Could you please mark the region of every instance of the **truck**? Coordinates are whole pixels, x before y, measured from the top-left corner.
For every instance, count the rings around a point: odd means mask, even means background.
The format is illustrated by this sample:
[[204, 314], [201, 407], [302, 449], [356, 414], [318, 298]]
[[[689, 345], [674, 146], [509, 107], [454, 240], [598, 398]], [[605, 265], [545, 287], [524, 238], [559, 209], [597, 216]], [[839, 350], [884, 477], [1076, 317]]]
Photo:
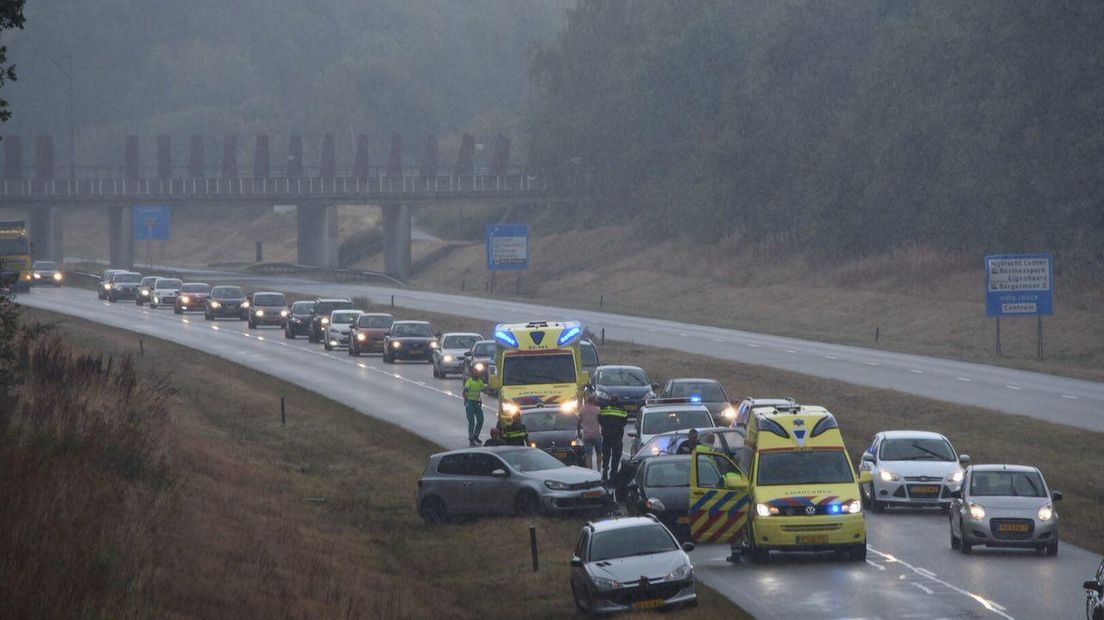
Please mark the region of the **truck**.
[[16, 292], [29, 292], [32, 277], [31, 270], [31, 249], [27, 227], [25, 221], [0, 221], [0, 287], [8, 288]]
[[577, 321], [561, 322], [533, 321], [528, 323], [497, 325], [494, 332], [496, 347], [495, 362], [489, 378], [489, 385], [499, 396], [498, 426], [503, 427], [509, 424], [513, 415], [522, 409], [534, 407], [558, 407], [561, 411], [574, 413], [578, 410], [583, 388], [589, 383], [590, 375], [584, 370], [580, 344], [583, 333], [583, 326]]

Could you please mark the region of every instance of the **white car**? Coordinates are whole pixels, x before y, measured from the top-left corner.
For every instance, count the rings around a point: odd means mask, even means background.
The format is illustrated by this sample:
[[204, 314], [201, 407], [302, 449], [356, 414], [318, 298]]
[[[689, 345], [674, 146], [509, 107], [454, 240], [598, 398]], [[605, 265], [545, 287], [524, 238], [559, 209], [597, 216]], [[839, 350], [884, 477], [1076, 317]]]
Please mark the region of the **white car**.
[[155, 310], [161, 305], [174, 306], [177, 297], [183, 285], [181, 279], [169, 278], [158, 278], [153, 284], [149, 300], [150, 308]]
[[326, 330], [324, 342], [324, 350], [331, 351], [340, 346], [348, 347], [350, 340], [350, 328], [356, 320], [363, 312], [359, 310], [333, 310], [330, 315]]
[[656, 405], [645, 405], [640, 411], [637, 416], [634, 429], [629, 431], [628, 435], [632, 440], [632, 444], [629, 454], [635, 454], [641, 446], [658, 434], [681, 430], [696, 429], [700, 430], [714, 427], [714, 423], [711, 415], [706, 407], [702, 405], [684, 404], [660, 404]]
[[464, 369], [464, 357], [470, 350], [475, 343], [484, 340], [483, 336], [477, 333], [445, 333], [439, 337], [439, 348], [434, 350], [432, 362], [434, 378], [445, 378], [449, 374], [461, 374]]
[[964, 466], [969, 463], [969, 455], [958, 455], [947, 438], [939, 433], [919, 431], [886, 431], [876, 434], [870, 446], [862, 456], [860, 469], [870, 471], [874, 481], [863, 487], [862, 492], [872, 510], [879, 512], [890, 506], [936, 506], [946, 510], [952, 501], [952, 492], [959, 488], [963, 478]]

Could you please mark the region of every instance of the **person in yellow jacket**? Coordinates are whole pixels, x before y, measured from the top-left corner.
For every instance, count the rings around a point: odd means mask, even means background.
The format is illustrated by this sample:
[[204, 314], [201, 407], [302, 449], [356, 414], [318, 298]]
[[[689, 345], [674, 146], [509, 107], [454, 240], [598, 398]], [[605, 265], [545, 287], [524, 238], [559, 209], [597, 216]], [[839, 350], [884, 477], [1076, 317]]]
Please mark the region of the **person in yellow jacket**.
[[482, 391], [486, 385], [481, 376], [473, 373], [464, 383], [463, 389], [466, 415], [468, 426], [469, 445], [473, 447], [481, 445], [480, 436], [484, 421], [481, 399]]

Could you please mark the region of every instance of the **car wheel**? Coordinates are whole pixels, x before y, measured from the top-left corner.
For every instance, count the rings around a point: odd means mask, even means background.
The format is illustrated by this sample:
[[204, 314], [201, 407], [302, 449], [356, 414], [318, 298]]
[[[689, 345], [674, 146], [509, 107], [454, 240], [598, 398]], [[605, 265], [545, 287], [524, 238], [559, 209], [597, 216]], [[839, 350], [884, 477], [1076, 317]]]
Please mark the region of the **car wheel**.
[[515, 500], [514, 513], [520, 516], [532, 516], [541, 513], [541, 506], [539, 497], [532, 491], [527, 489], [520, 491]]
[[431, 525], [438, 525], [446, 523], [448, 519], [448, 514], [447, 509], [443, 501], [439, 497], [431, 496], [422, 501], [420, 512], [422, 517], [426, 524]]
[[961, 545], [961, 541], [958, 537], [954, 535], [953, 530], [950, 535], [950, 541], [952, 550], [959, 550]]
[[860, 544], [852, 545], [848, 550], [849, 559], [853, 561], [865, 561], [867, 556], [867, 546], [864, 542]]
[[255, 330], [257, 326], [253, 321], [249, 321], [247, 325], [248, 329], [253, 330]]
[[1045, 552], [1047, 556], [1053, 557], [1058, 555], [1058, 541], [1056, 540], [1050, 544], [1045, 547]]
[[433, 377], [438, 379], [443, 378], [443, 377], [435, 363], [433, 367], [432, 373]]
[[150, 304], [150, 308], [154, 310], [155, 310], [159, 307], [158, 306], [156, 303], [152, 302]]
[[574, 604], [577, 612], [584, 613], [587, 611], [585, 606], [580, 599], [576, 586], [574, 582], [572, 582], [571, 587], [573, 599]]
[[393, 364], [394, 362], [393, 358], [388, 355], [389, 354], [384, 353], [382, 356], [382, 361], [386, 364]]
[[870, 506], [873, 512], [878, 513], [884, 513], [886, 509], [886, 503], [876, 500], [872, 495], [870, 502]]
[[181, 315], [183, 314], [183, 310], [179, 307], [174, 307], [174, 314]]
[[964, 537], [960, 539], [959, 549], [962, 554], [966, 555], [970, 555], [972, 552], [973, 545]]
[[333, 349], [329, 341], [328, 340], [323, 343], [324, 345], [324, 350], [328, 351], [332, 351]]
[[207, 321], [213, 321], [214, 319], [215, 318], [211, 315], [205, 312], [204, 315], [204, 319]]

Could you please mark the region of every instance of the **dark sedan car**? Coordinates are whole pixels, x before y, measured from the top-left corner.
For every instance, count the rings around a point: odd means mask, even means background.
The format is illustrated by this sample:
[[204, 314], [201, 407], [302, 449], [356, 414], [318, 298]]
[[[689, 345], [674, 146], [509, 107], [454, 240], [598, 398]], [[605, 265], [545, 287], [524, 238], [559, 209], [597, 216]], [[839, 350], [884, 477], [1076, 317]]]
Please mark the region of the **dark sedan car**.
[[732, 424], [736, 417], [736, 411], [722, 385], [717, 380], [700, 378], [676, 378], [668, 381], [658, 393], [657, 397], [664, 400], [669, 399], [686, 399], [690, 402], [703, 405], [708, 409], [715, 423], [719, 426]]
[[475, 343], [464, 357], [464, 362], [462, 371], [463, 379], [465, 380], [474, 374], [486, 377], [488, 368], [493, 364], [496, 352], [496, 343], [492, 340], [482, 340]]
[[393, 363], [397, 360], [411, 360], [432, 362], [432, 352], [438, 345], [430, 323], [425, 321], [395, 321], [384, 340], [382, 358], [385, 363]]
[[248, 327], [253, 330], [259, 326], [269, 325], [283, 327], [289, 312], [286, 307], [287, 303], [286, 298], [282, 292], [259, 292], [249, 296], [249, 306], [247, 311]]
[[316, 299], [313, 312], [309, 322], [308, 333], [308, 341], [314, 343], [322, 342], [327, 331], [331, 313], [336, 310], [350, 310], [355, 309], [353, 303], [348, 299]]
[[1104, 561], [1102, 561], [1095, 574], [1095, 578], [1084, 582], [1083, 586], [1086, 591], [1086, 616], [1087, 620], [1104, 620]]
[[633, 418], [646, 400], [654, 396], [655, 385], [651, 384], [645, 372], [641, 368], [634, 366], [622, 366], [607, 365], [597, 367], [590, 384], [597, 398], [599, 406], [604, 406], [611, 403], [619, 406], [623, 409]]
[[578, 418], [575, 414], [562, 412], [558, 407], [522, 410], [522, 422], [526, 427], [529, 434], [530, 446], [541, 449], [568, 465], [583, 465], [583, 453], [581, 443], [578, 439]]
[[107, 269], [102, 274], [100, 279], [101, 281], [100, 285], [97, 287], [98, 299], [106, 301], [108, 293], [111, 289], [111, 281], [114, 274], [126, 272], [126, 270], [120, 269]]
[[113, 302], [123, 299], [134, 299], [138, 294], [138, 288], [142, 280], [141, 274], [133, 272], [118, 272], [111, 276], [111, 286], [107, 293], [107, 297], [108, 301]]
[[181, 288], [175, 300], [174, 309], [174, 314], [182, 314], [187, 311], [194, 310], [200, 310], [205, 307], [205, 303], [211, 291], [210, 285], [205, 283], [184, 283]]
[[689, 508], [690, 454], [682, 455], [657, 456], [644, 461], [627, 487], [626, 504], [629, 511], [641, 514], [653, 514], [681, 540], [689, 540]]
[[288, 315], [284, 326], [285, 339], [294, 339], [300, 335], [309, 334], [311, 321], [314, 315], [314, 311], [317, 301], [296, 301], [287, 308]]
[[[653, 457], [679, 454], [689, 437], [689, 428], [655, 435], [641, 446], [636, 452], [627, 453], [623, 456], [617, 478], [613, 481], [615, 488], [624, 491], [643, 463]], [[699, 428], [699, 443], [707, 446], [736, 460], [745, 440], [745, 430], [726, 427]]]
[[32, 278], [31, 282], [32, 286], [48, 285], [60, 287], [64, 276], [60, 270], [56, 262], [50, 261], [34, 261], [31, 266]]
[[394, 322], [394, 318], [391, 314], [383, 313], [365, 313], [360, 315], [350, 329], [350, 345], [348, 351], [350, 356], [358, 356], [363, 353], [375, 351], [382, 352], [384, 340]]
[[204, 303], [204, 320], [212, 321], [218, 318], [232, 318], [240, 320], [248, 320], [249, 303], [244, 292], [239, 286], [215, 286]]
[[155, 284], [158, 279], [158, 276], [147, 276], [142, 279], [139, 285], [137, 294], [135, 298], [135, 303], [140, 306], [149, 302], [153, 294]]

